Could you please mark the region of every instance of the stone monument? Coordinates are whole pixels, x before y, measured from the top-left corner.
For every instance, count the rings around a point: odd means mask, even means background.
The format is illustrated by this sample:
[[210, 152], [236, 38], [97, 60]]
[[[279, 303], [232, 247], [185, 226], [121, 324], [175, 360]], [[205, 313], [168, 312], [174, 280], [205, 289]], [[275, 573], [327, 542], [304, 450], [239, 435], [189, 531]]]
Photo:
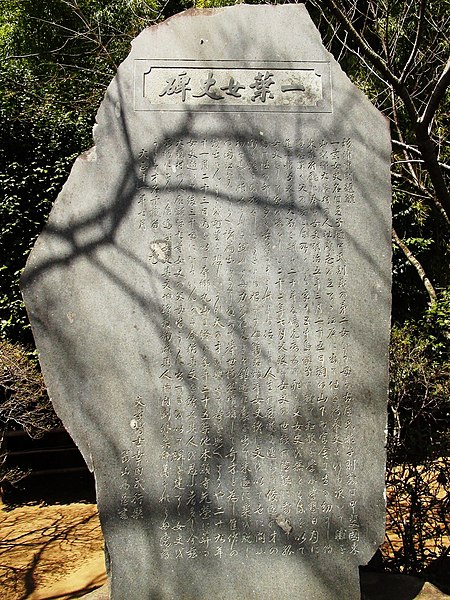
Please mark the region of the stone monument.
[[48, 388], [56, 409], [95, 474], [100, 514], [111, 566], [112, 598], [135, 600], [356, 600], [359, 596], [358, 566], [367, 562], [384, 538], [384, 457], [390, 305], [390, 140], [388, 123], [351, 82], [325, 48], [303, 5], [259, 6], [239, 5], [231, 8], [187, 11], [141, 33], [108, 89], [94, 127], [95, 147], [78, 158], [28, 261], [21, 283]]

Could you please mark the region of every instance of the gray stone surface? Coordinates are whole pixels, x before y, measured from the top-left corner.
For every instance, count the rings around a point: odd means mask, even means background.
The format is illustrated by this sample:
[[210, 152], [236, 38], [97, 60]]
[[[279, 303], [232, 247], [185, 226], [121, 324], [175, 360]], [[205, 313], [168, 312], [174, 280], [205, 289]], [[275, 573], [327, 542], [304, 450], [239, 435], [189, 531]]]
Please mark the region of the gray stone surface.
[[[450, 597], [428, 582], [424, 582], [417, 578], [405, 575], [369, 572], [361, 572], [361, 600], [442, 600], [450, 598]], [[97, 590], [88, 594], [83, 596], [83, 600], [110, 600], [109, 586], [105, 585]]]
[[106, 584], [94, 591], [89, 593], [82, 596], [83, 600], [111, 600], [110, 589], [109, 584]]
[[47, 384], [55, 407], [95, 473], [101, 521], [110, 555], [113, 599], [260, 600], [359, 598], [358, 565], [368, 561], [384, 537], [384, 457], [390, 300], [389, 125], [327, 53], [303, 5], [241, 6], [183, 13], [141, 33], [108, 89], [94, 128], [95, 148], [80, 157], [54, 206], [48, 225], [31, 253], [23, 278], [23, 290]]

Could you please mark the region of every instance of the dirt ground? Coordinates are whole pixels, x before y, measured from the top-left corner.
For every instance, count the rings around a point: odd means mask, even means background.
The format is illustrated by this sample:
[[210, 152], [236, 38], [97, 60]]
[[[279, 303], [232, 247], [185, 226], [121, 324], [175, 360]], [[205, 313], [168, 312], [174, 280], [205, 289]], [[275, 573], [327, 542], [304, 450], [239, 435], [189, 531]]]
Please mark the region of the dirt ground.
[[[11, 508], [0, 504], [0, 600], [66, 600], [79, 598], [106, 583], [106, 576], [103, 551], [103, 539], [96, 504], [82, 503], [74, 503], [65, 505], [27, 505]], [[392, 551], [401, 544], [391, 530], [391, 543], [388, 549]], [[440, 542], [450, 546], [450, 539], [445, 536]], [[423, 598], [445, 597], [428, 595]], [[388, 595], [389, 598], [400, 597], [395, 595]], [[374, 587], [379, 587], [378, 582]]]
[[35, 506], [23, 506], [12, 509], [4, 506], [0, 508], [0, 596], [1, 600], [37, 600], [52, 599], [64, 600], [78, 598], [105, 583], [106, 579], [103, 552], [103, 541], [96, 504], [73, 503], [68, 505]]

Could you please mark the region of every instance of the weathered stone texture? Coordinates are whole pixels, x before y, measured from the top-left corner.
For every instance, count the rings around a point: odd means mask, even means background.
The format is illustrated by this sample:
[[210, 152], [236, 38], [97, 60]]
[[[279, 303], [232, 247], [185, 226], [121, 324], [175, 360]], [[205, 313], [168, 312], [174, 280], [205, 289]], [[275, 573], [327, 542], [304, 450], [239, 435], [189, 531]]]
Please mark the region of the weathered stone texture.
[[110, 86], [98, 114], [94, 149], [79, 158], [29, 259], [23, 280], [23, 289], [48, 388], [58, 412], [95, 472], [102, 525], [111, 557], [112, 595], [115, 599], [239, 600], [256, 599], [356, 600], [359, 596], [358, 565], [368, 561], [384, 537], [384, 455], [390, 303], [390, 243], [389, 130], [384, 118], [352, 84], [327, 52], [303, 5], [240, 7], [188, 12], [142, 32]]

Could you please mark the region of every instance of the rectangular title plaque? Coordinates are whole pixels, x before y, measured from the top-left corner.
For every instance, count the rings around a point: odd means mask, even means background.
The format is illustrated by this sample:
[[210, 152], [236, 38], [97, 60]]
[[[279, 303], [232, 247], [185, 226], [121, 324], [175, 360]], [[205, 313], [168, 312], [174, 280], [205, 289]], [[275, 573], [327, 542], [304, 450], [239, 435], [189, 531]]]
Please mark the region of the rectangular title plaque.
[[137, 59], [135, 63], [135, 111], [158, 110], [183, 111], [233, 111], [328, 112], [332, 110], [329, 62], [290, 62], [202, 61], [176, 61]]

